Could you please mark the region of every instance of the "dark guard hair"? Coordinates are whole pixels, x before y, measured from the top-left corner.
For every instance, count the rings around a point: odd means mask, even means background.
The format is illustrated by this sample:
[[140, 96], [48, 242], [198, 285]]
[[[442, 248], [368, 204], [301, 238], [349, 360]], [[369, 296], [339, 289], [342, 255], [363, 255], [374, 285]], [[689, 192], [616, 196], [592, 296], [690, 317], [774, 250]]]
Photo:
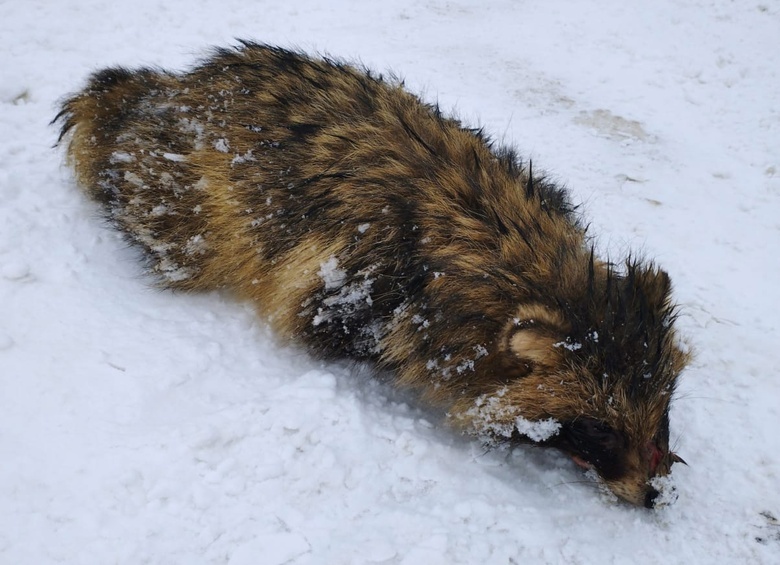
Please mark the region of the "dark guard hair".
[[668, 405], [687, 356], [677, 346], [668, 275], [656, 267], [631, 259], [621, 269], [597, 259], [565, 191], [531, 170], [513, 151], [495, 145], [479, 130], [469, 129], [403, 89], [402, 84], [340, 62], [244, 41], [239, 48], [219, 50], [190, 71], [179, 75], [156, 70], [107, 69], [94, 74], [84, 90], [65, 101], [59, 116], [78, 181], [90, 196], [104, 205], [109, 220], [145, 252], [148, 267], [164, 287], [188, 291], [226, 288], [252, 303], [282, 336], [306, 344], [319, 355], [371, 360], [394, 373], [397, 385], [418, 391], [422, 400], [445, 410], [453, 425], [495, 443], [511, 443], [519, 438], [564, 450], [583, 466], [593, 467], [616, 494], [635, 504], [653, 506], [658, 494], [652, 478], [667, 474], [676, 456], [669, 451]]

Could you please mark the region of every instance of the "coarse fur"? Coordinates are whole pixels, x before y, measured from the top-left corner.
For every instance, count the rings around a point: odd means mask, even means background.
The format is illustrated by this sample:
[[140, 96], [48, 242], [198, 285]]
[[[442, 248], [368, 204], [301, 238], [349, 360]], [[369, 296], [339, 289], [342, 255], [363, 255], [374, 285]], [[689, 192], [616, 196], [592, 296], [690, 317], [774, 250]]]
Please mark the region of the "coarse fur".
[[252, 302], [281, 336], [305, 344], [320, 355], [370, 360], [393, 374], [398, 386], [416, 389], [424, 401], [445, 410], [453, 425], [497, 444], [529, 441], [560, 448], [581, 465], [594, 468], [613, 492], [631, 503], [653, 507], [658, 492], [648, 481], [667, 474], [676, 457], [669, 449], [668, 405], [687, 356], [677, 345], [668, 275], [652, 265], [629, 259], [622, 268], [597, 259], [565, 191], [536, 174], [511, 151], [493, 143], [479, 130], [469, 129], [404, 90], [402, 83], [344, 63], [244, 41], [239, 47], [219, 50], [188, 73], [173, 74], [157, 70], [107, 69], [94, 74], [85, 90], [65, 101], [59, 116], [78, 181], [90, 196], [104, 204], [111, 222], [144, 249], [149, 268], [165, 287], [192, 292], [225, 288]]

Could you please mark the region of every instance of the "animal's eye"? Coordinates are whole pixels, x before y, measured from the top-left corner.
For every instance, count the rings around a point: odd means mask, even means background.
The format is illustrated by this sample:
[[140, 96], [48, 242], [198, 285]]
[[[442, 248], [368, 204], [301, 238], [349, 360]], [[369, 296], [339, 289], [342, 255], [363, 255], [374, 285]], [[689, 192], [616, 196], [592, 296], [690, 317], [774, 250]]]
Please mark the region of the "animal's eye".
[[566, 435], [573, 448], [585, 455], [596, 454], [618, 450], [623, 447], [624, 443], [622, 435], [607, 424], [599, 420], [590, 418], [579, 418], [569, 423], [566, 427]]

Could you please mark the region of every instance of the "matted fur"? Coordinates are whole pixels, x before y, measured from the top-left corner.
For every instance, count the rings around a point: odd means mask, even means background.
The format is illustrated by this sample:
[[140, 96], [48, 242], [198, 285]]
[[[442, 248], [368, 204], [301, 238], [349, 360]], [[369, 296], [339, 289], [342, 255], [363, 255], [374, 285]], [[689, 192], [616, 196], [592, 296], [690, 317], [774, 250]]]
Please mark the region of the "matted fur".
[[367, 359], [393, 372], [398, 385], [418, 390], [423, 400], [446, 411], [453, 425], [497, 443], [529, 440], [563, 449], [581, 464], [592, 466], [616, 494], [632, 503], [652, 506], [657, 493], [648, 480], [667, 473], [675, 458], [668, 446], [668, 409], [675, 382], [687, 359], [675, 342], [669, 278], [663, 271], [630, 259], [621, 270], [594, 258], [583, 228], [563, 190], [531, 172], [514, 154], [405, 91], [402, 84], [343, 63], [247, 42], [238, 48], [221, 50], [185, 74], [115, 68], [95, 73], [86, 89], [63, 103], [62, 136], [70, 135], [69, 156], [81, 186], [105, 206], [109, 220], [145, 250], [149, 267], [166, 287], [188, 291], [227, 288], [253, 303], [282, 336], [304, 343], [321, 355]]

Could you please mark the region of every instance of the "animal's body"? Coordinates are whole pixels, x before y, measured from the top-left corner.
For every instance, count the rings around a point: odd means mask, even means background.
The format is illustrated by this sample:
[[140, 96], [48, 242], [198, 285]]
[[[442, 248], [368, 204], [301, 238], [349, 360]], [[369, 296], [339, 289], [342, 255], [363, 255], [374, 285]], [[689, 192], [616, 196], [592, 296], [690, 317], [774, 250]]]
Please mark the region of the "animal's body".
[[562, 449], [583, 465], [592, 466], [615, 493], [633, 503], [652, 507], [658, 493], [647, 481], [668, 471], [676, 456], [669, 451], [668, 409], [675, 382], [687, 359], [676, 343], [668, 275], [652, 266], [629, 260], [621, 269], [597, 259], [565, 191], [533, 174], [516, 156], [404, 90], [401, 84], [344, 64], [247, 42], [237, 49], [221, 50], [186, 74], [171, 74], [154, 70], [109, 69], [96, 73], [85, 90], [66, 101], [60, 114], [77, 178], [90, 196], [104, 204], [109, 220], [144, 250], [150, 268], [165, 287], [189, 292], [225, 288], [254, 303], [280, 335], [304, 344], [320, 355], [371, 360], [392, 372], [398, 385], [418, 390], [423, 400], [446, 411], [453, 425], [498, 443], [528, 440]]

